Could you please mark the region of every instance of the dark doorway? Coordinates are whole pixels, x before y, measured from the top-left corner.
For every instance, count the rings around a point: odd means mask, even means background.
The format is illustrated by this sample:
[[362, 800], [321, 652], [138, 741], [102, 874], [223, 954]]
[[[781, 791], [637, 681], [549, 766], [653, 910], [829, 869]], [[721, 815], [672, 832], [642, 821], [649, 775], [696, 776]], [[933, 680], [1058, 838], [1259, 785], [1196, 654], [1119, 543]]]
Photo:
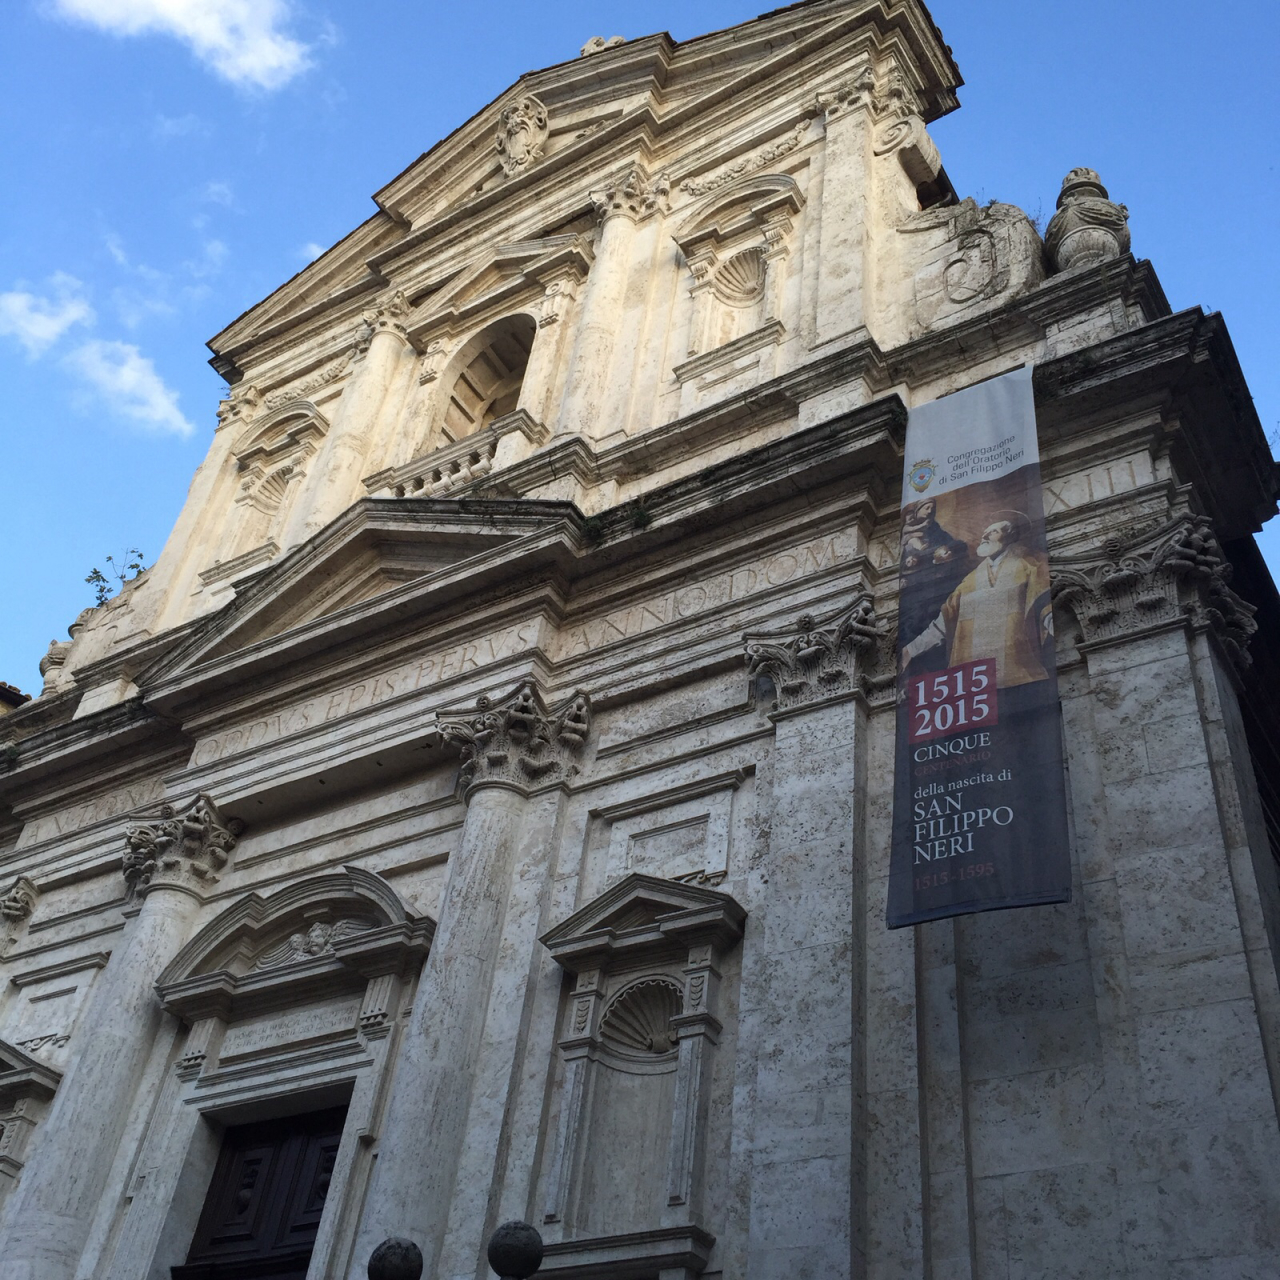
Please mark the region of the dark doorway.
[[305, 1280], [339, 1146], [346, 1110], [345, 1106], [289, 1118], [228, 1128], [186, 1263], [171, 1269], [173, 1280]]

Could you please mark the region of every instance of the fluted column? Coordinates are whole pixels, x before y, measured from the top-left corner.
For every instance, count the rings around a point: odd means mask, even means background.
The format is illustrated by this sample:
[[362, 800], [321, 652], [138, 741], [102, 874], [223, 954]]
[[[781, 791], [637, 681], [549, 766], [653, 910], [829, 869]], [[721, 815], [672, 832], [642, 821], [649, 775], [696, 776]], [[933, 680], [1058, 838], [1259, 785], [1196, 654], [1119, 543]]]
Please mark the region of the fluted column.
[[669, 186], [664, 176], [652, 180], [640, 167], [634, 167], [609, 188], [590, 194], [602, 221], [593, 264], [587, 278], [557, 433], [580, 435], [596, 441], [609, 433], [613, 425], [599, 420], [607, 396], [610, 365], [634, 252], [637, 223], [662, 209]]
[[373, 435], [403, 358], [412, 357], [404, 322], [411, 310], [403, 294], [397, 292], [385, 304], [365, 314], [357, 345], [366, 347], [342, 398], [333, 426], [309, 471], [306, 491], [298, 498], [284, 535], [284, 546], [291, 546], [315, 534], [361, 496], [360, 483], [365, 473]]
[[[524, 949], [532, 955], [537, 920], [513, 901], [513, 883], [523, 862], [548, 852], [558, 789], [573, 775], [589, 729], [589, 702], [581, 693], [549, 712], [531, 683], [499, 702], [483, 698], [474, 710], [439, 717], [444, 738], [462, 745], [460, 780], [468, 808], [459, 844], [453, 856], [435, 938], [413, 1006], [382, 1131], [377, 1169], [349, 1274], [360, 1277], [372, 1250], [386, 1237], [408, 1237], [422, 1249], [428, 1278], [437, 1273], [462, 1164], [481, 1145], [492, 1157], [498, 1143], [485, 1118], [484, 1081], [498, 1073], [488, 1069], [492, 1058], [509, 1073], [512, 994], [495, 982], [500, 956], [519, 956], [523, 932], [531, 934]], [[488, 1184], [464, 1189], [484, 1206]]]
[[123, 861], [123, 874], [140, 901], [136, 917], [94, 987], [91, 1004], [76, 1035], [76, 1052], [8, 1205], [0, 1237], [0, 1275], [6, 1280], [73, 1280], [96, 1211], [104, 1194], [113, 1156], [134, 1102], [135, 1091], [163, 1015], [153, 986], [161, 971], [186, 940], [190, 922], [235, 844], [240, 825], [225, 820], [209, 797], [201, 796], [180, 815], [166, 805], [155, 820], [131, 828]]
[[[751, 672], [770, 676], [777, 691], [766, 901], [753, 911], [753, 945], [744, 953], [743, 1004], [755, 1011], [759, 1032], [753, 1125], [755, 1138], [746, 1278], [779, 1274], [820, 1275], [835, 1280], [865, 1275], [863, 1228], [866, 1139], [862, 991], [865, 896], [862, 861], [854, 851], [865, 773], [867, 659], [882, 643], [869, 596], [864, 596], [830, 617], [803, 616], [788, 631], [745, 636]], [[815, 1235], [814, 1221], [828, 1225]]]

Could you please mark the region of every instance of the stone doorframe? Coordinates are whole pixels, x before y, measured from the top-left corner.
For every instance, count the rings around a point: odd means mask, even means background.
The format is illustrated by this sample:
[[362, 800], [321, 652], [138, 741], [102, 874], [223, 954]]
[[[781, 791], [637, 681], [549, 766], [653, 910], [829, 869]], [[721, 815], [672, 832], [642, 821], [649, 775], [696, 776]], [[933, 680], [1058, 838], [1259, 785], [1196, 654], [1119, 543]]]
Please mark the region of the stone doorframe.
[[434, 921], [410, 915], [386, 881], [355, 866], [313, 878], [265, 898], [250, 893], [199, 932], [165, 970], [156, 986], [163, 1007], [187, 1027], [147, 1127], [126, 1191], [126, 1209], [111, 1263], [103, 1274], [111, 1280], [167, 1280], [170, 1266], [184, 1262], [221, 1146], [221, 1131], [229, 1125], [288, 1116], [347, 1103], [348, 1113], [308, 1276], [310, 1280], [345, 1275], [374, 1155], [390, 1071], [399, 1042], [398, 1023], [434, 937]]

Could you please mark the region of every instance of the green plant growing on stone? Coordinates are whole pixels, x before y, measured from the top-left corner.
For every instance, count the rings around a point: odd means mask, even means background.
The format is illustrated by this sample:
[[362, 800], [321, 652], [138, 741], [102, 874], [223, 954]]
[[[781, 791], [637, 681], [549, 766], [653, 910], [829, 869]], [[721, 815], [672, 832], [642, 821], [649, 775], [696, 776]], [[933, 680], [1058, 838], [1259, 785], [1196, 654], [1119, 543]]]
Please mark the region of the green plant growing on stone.
[[123, 553], [118, 560], [109, 554], [104, 561], [108, 566], [107, 573], [95, 566], [84, 581], [95, 590], [95, 606], [101, 606], [114, 596], [126, 583], [134, 579], [146, 568], [143, 553], [136, 548], [130, 548]]

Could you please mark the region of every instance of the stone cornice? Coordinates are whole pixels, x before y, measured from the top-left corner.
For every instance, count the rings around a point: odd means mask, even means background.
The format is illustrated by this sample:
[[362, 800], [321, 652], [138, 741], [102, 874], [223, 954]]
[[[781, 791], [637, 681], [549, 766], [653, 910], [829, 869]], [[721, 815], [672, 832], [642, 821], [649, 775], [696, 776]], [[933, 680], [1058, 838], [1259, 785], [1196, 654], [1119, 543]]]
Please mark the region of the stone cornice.
[[[623, 74], [628, 66], [650, 88], [645, 102], [546, 156], [520, 174], [437, 212], [416, 226], [415, 191], [432, 189], [444, 172], [492, 148], [492, 130], [503, 108], [533, 93], [553, 112], [583, 109], [600, 84], [595, 59], [578, 59], [525, 76], [375, 194], [381, 212], [356, 231], [371, 239], [392, 226], [401, 229], [392, 242], [376, 248], [365, 258], [363, 278], [330, 292], [321, 303], [301, 302], [295, 314], [277, 316], [256, 333], [252, 325], [260, 303], [211, 340], [216, 365], [232, 375], [252, 350], [327, 308], [346, 307], [387, 284], [417, 290], [397, 264], [430, 242], [439, 255], [448, 237], [489, 238], [517, 196], [536, 186], [555, 192], [556, 211], [546, 210], [549, 220], [564, 220], [589, 207], [588, 192], [601, 174], [638, 161], [656, 172], [667, 163], [689, 165], [674, 151], [696, 145], [730, 116], [740, 118], [743, 110], [764, 110], [788, 94], [811, 106], [814, 62], [825, 76], [838, 70], [833, 60], [846, 56], [849, 43], [863, 37], [913, 64], [924, 95], [924, 119], [931, 121], [955, 108], [960, 75], [923, 5], [885, 3], [850, 14], [842, 4], [816, 4], [802, 17], [803, 6], [675, 46], [666, 35], [633, 40], [610, 53], [610, 74]], [[756, 28], [758, 52], [736, 73], [704, 93], [670, 105], [663, 87], [675, 64], [705, 57], [713, 64], [717, 46], [744, 48], [744, 32]], [[799, 36], [772, 46], [765, 31], [785, 22]], [[673, 151], [658, 163], [657, 148]], [[783, 89], [777, 78], [790, 75]]]

